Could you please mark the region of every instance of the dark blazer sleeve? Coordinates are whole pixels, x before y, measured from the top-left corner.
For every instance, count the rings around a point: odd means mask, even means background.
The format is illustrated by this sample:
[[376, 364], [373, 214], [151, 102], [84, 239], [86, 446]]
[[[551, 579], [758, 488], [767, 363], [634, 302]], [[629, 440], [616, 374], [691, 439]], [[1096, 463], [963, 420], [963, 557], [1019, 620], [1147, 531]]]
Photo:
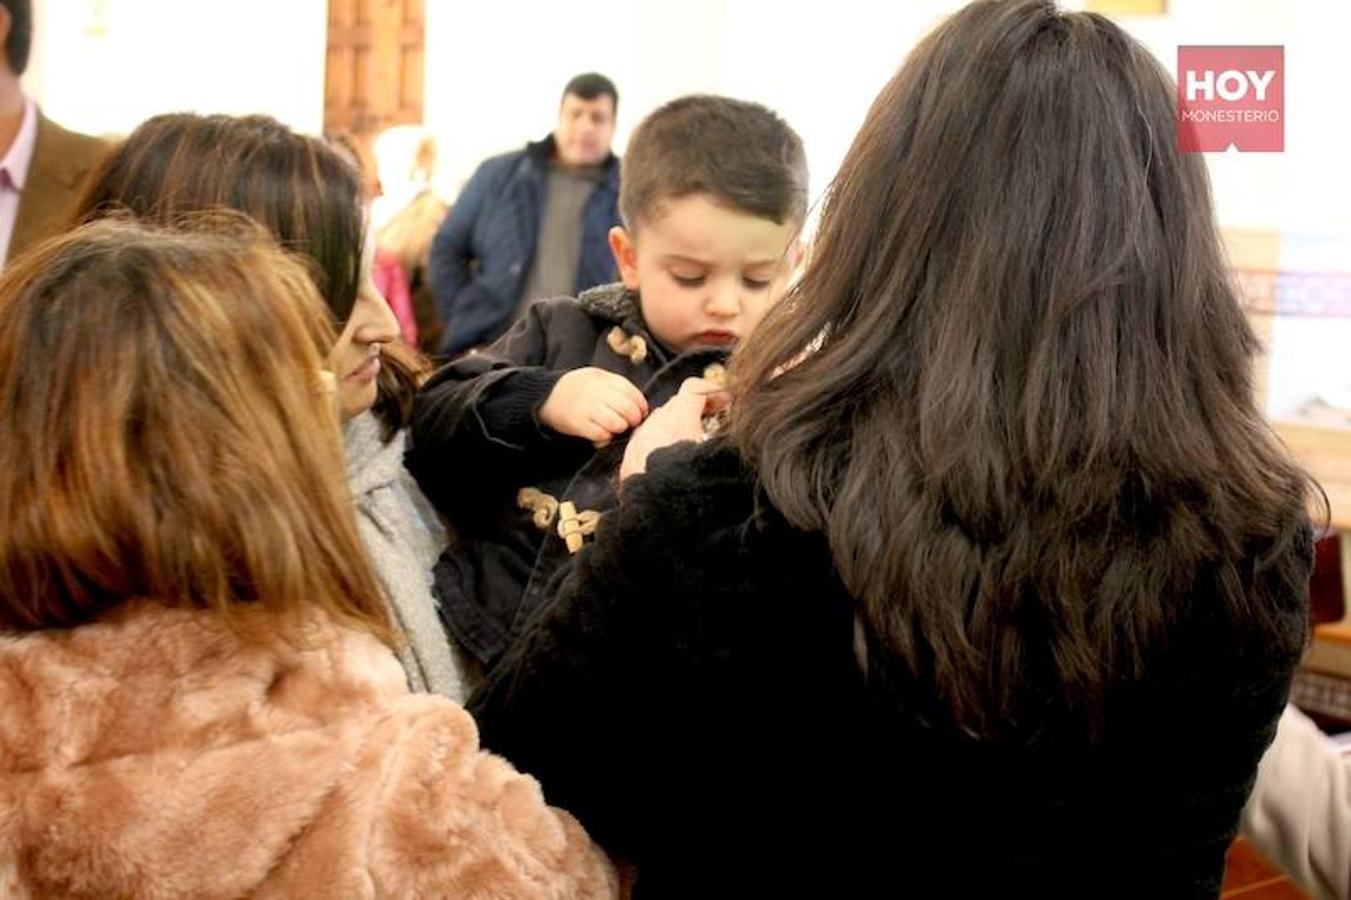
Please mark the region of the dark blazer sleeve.
[[404, 462], [432, 503], [453, 521], [479, 515], [484, 497], [504, 484], [525, 484], [540, 475], [540, 468], [565, 468], [594, 451], [589, 443], [550, 432], [538, 423], [537, 413], [564, 371], [546, 368], [549, 351], [548, 307], [535, 303], [516, 325], [486, 350], [466, 356], [442, 367], [420, 391], [414, 403], [410, 445]]
[[481, 321], [489, 310], [497, 310], [498, 304], [487, 294], [487, 289], [473, 277], [473, 266], [478, 262], [473, 240], [475, 230], [489, 203], [495, 177], [495, 161], [491, 160], [481, 165], [470, 178], [433, 238], [429, 254], [429, 279], [433, 300], [446, 329], [443, 350], [448, 353], [458, 352], [481, 341], [495, 320]]
[[104, 160], [111, 148], [109, 144], [97, 138], [69, 131], [39, 113], [37, 139], [26, 185], [20, 199], [8, 252], [8, 259], [15, 259], [29, 248], [67, 229], [76, 204], [91, 172]]

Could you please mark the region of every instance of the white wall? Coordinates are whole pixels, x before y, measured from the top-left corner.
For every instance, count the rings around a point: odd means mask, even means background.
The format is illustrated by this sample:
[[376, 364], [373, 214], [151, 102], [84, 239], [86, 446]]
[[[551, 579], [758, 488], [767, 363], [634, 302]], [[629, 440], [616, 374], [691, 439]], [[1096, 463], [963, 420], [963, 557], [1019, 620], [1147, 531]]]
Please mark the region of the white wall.
[[819, 199], [841, 162], [877, 93], [895, 72], [908, 50], [947, 13], [961, 5], [945, 0], [910, 0], [904, 3], [876, 3], [871, 0], [835, 0], [829, 3], [782, 4], [769, 0], [731, 0], [729, 6], [723, 93], [761, 102], [780, 112], [803, 138], [809, 162], [813, 203]]
[[94, 134], [128, 132], [147, 117], [162, 112], [183, 111], [239, 113], [266, 112], [297, 128], [313, 132], [322, 129], [327, 0], [232, 0], [226, 3], [203, 0], [36, 0], [34, 58], [26, 85], [48, 115], [71, 128]]
[[716, 0], [690, 0], [680, 3], [637, 3], [608, 0], [520, 0], [516, 2], [480, 3], [427, 0], [425, 94], [425, 123], [440, 142], [440, 167], [437, 182], [443, 193], [452, 196], [481, 160], [546, 136], [555, 126], [562, 88], [573, 75], [598, 70], [615, 81], [620, 97], [616, 149], [621, 151], [634, 122], [664, 98], [716, 85], [719, 54], [714, 51], [721, 3]]
[[444, 188], [452, 193], [482, 159], [545, 135], [555, 123], [561, 88], [574, 73], [597, 69], [615, 81], [621, 96], [616, 148], [621, 151], [634, 124], [659, 104], [691, 91], [718, 92], [762, 102], [781, 112], [802, 135], [808, 151], [814, 196], [827, 184], [873, 98], [908, 49], [952, 2], [925, 0], [883, 5], [866, 0], [841, 0], [829, 4], [773, 0], [571, 0], [567, 3], [532, 0], [487, 5], [428, 0], [426, 122], [441, 143]]
[[[1301, 6], [1286, 51], [1286, 101], [1287, 123], [1284, 181], [1276, 218], [1283, 233], [1281, 268], [1296, 271], [1351, 273], [1351, 177], [1347, 177], [1351, 153], [1351, 124], [1344, 72], [1347, 58], [1346, 36], [1351, 33], [1351, 4], [1343, 2]], [[1293, 411], [1315, 396], [1348, 395], [1351, 385], [1351, 317], [1326, 318], [1277, 317], [1271, 343], [1268, 411], [1278, 416]]]

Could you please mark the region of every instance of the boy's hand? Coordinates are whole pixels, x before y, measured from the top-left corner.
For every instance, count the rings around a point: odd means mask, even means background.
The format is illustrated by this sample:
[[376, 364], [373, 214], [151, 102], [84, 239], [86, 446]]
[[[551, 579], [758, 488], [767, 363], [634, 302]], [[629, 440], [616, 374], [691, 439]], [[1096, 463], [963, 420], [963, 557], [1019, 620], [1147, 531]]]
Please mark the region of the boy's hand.
[[625, 377], [595, 367], [585, 367], [567, 372], [558, 381], [538, 412], [539, 422], [559, 433], [587, 439], [600, 446], [641, 423], [648, 413], [648, 404], [642, 392]]

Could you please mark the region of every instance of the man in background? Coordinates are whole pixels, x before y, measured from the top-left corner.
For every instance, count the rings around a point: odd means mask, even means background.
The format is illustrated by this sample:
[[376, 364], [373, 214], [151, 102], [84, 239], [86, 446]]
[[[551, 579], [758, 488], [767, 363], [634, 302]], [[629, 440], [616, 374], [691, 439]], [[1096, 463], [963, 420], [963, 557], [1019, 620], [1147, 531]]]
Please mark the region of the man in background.
[[450, 356], [494, 340], [536, 299], [577, 294], [586, 288], [616, 280], [617, 275], [608, 243], [608, 230], [621, 222], [618, 211], [619, 159], [611, 151], [618, 95], [613, 83], [601, 74], [589, 73], [572, 78], [563, 91], [556, 130], [543, 140], [483, 162], [468, 182], [433, 240], [430, 257], [430, 277], [433, 296], [445, 326], [440, 352]]
[[20, 80], [27, 67], [32, 38], [32, 0], [0, 0], [0, 45], [3, 49], [3, 62], [0, 66], [0, 260], [6, 263], [27, 248], [64, 229], [68, 215], [85, 177], [107, 153], [107, 144], [95, 138], [65, 130], [41, 114], [33, 100], [25, 95]]

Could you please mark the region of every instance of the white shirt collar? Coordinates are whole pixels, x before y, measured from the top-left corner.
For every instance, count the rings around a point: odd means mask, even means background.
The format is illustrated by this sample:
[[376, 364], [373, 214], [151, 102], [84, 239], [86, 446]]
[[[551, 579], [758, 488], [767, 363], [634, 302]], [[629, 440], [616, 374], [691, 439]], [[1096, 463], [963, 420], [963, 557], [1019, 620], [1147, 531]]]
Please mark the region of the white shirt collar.
[[8, 151], [0, 162], [0, 170], [8, 173], [9, 181], [15, 190], [22, 191], [26, 182], [35, 149], [37, 133], [37, 119], [36, 106], [32, 98], [25, 98], [24, 114], [20, 127]]

